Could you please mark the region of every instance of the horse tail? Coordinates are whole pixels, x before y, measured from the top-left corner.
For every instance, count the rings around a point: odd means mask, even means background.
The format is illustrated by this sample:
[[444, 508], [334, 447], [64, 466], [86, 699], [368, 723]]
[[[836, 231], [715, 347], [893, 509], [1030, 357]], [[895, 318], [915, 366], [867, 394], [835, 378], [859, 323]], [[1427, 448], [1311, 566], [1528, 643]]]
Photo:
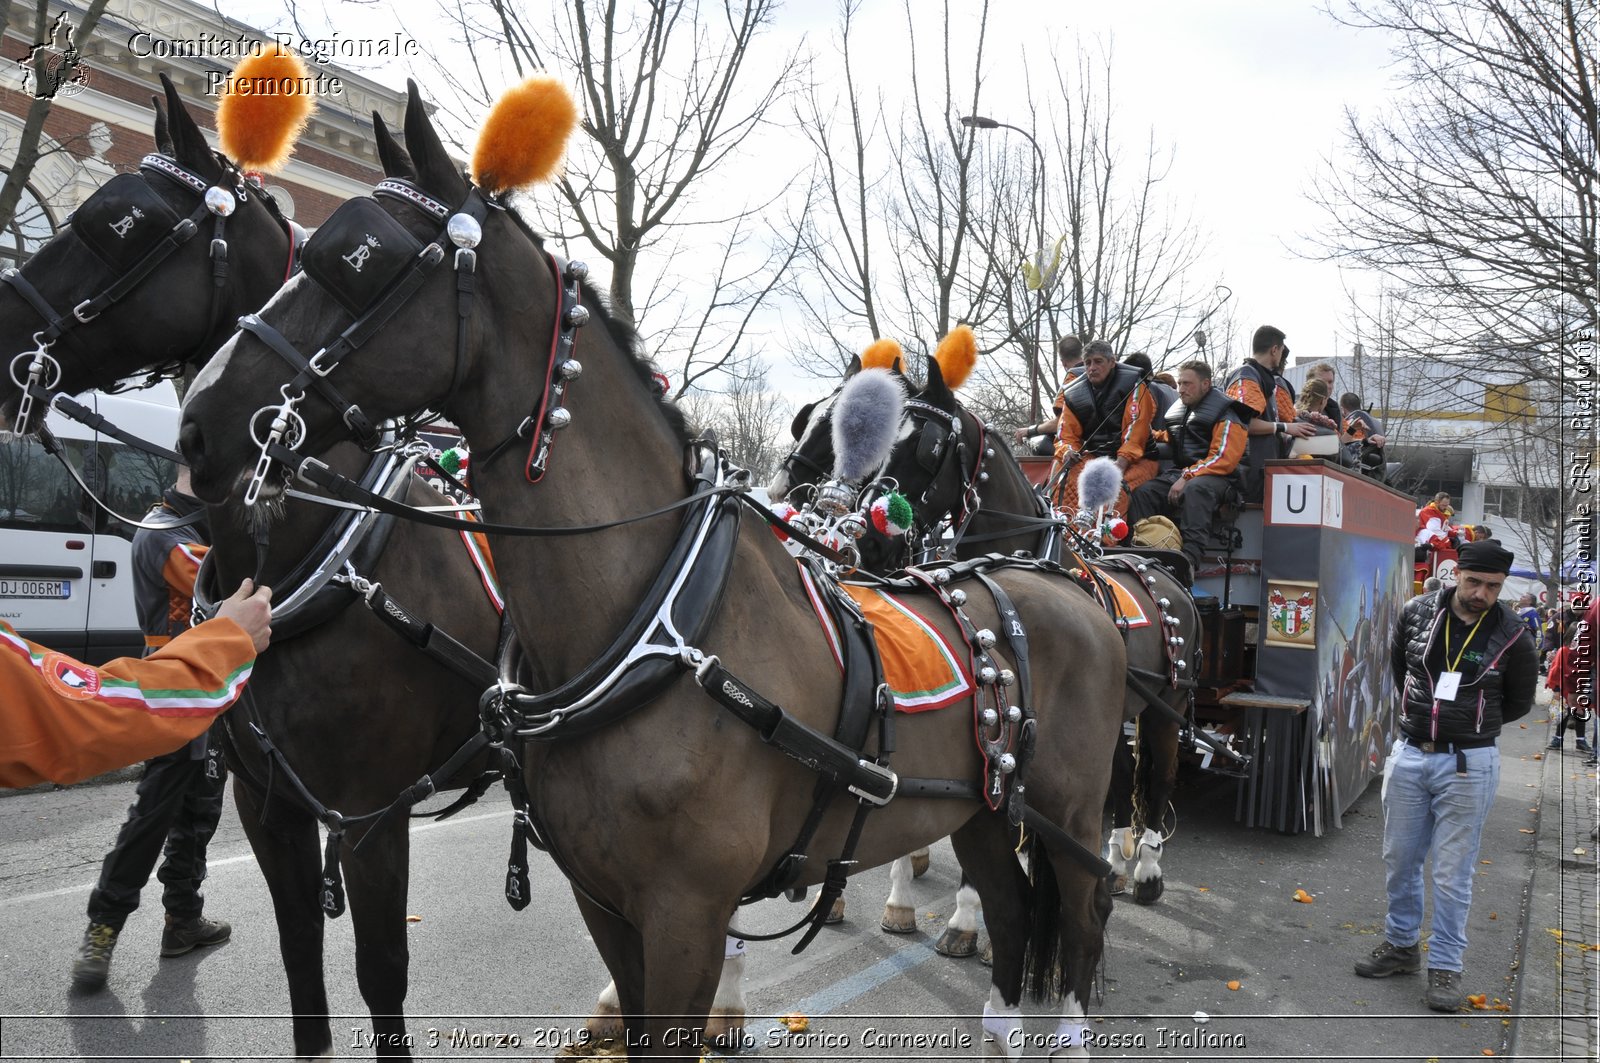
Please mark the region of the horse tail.
[[1026, 845], [1029, 871], [1029, 931], [1023, 954], [1024, 988], [1036, 1002], [1055, 1002], [1061, 999], [1066, 988], [1064, 966], [1066, 954], [1063, 940], [1062, 901], [1059, 883], [1047, 850], [1037, 834], [1031, 834]]

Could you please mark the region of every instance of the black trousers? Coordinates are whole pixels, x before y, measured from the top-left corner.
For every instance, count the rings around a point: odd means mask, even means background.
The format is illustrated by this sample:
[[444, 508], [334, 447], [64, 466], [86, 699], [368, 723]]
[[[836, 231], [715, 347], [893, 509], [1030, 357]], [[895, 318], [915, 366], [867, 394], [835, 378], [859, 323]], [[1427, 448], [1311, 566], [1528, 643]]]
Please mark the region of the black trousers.
[[164, 884], [163, 903], [166, 912], [181, 920], [201, 915], [204, 901], [200, 888], [206, 876], [206, 850], [220, 819], [226, 770], [220, 751], [208, 742], [205, 758], [195, 759], [189, 746], [147, 762], [127, 817], [103, 863], [99, 882], [90, 895], [87, 911], [90, 922], [107, 924], [120, 930], [129, 915], [139, 906], [139, 896], [160, 856], [162, 862], [156, 877]]
[[1168, 501], [1168, 492], [1183, 470], [1175, 468], [1164, 472], [1135, 489], [1130, 499], [1128, 521], [1131, 526], [1150, 516], [1166, 515], [1174, 519], [1183, 540], [1183, 551], [1196, 571], [1205, 545], [1209, 541], [1217, 510], [1226, 496], [1230, 483], [1229, 477], [1219, 476], [1201, 476], [1190, 478], [1176, 506]]

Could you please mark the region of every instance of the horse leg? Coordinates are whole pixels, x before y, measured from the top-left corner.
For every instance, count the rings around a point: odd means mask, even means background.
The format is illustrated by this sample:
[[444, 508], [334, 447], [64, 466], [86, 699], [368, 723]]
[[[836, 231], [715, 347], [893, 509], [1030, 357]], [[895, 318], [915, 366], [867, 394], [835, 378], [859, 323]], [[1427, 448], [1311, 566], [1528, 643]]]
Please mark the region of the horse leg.
[[[1063, 997], [1060, 1023], [1049, 1041], [1051, 1059], [1088, 1059], [1089, 1028], [1085, 1019], [1095, 971], [1103, 955], [1104, 927], [1113, 907], [1107, 882], [1066, 853], [1048, 852], [1037, 838], [1033, 841], [1031, 862], [1034, 868], [1034, 925], [1029, 977], [1036, 999], [1053, 998], [1059, 989]], [[1076, 830], [1068, 822], [1067, 831], [1079, 839], [1093, 836], [1093, 830], [1082, 824]], [[1055, 905], [1054, 919], [1049, 918], [1046, 906]]]
[[1140, 727], [1142, 743], [1140, 790], [1144, 795], [1145, 824], [1138, 842], [1138, 855], [1132, 876], [1134, 901], [1146, 905], [1155, 903], [1164, 891], [1164, 881], [1160, 864], [1164, 842], [1160, 829], [1175, 785], [1178, 759], [1178, 728], [1176, 723], [1144, 720]]
[[1012, 832], [1002, 816], [982, 812], [951, 836], [952, 843], [964, 874], [981, 899], [993, 952], [992, 984], [982, 1023], [983, 1054], [985, 1058], [1022, 1059], [1024, 1044], [1020, 1004], [1025, 948], [1029, 933], [1029, 882], [1013, 851]]
[[594, 1013], [585, 1024], [588, 1041], [598, 1044], [626, 1038], [628, 1033], [626, 1016], [639, 1014], [643, 977], [642, 954], [637, 931], [630, 925], [591, 902], [582, 891], [574, 887], [573, 892], [582, 916], [611, 978], [598, 999]]
[[934, 946], [937, 953], [954, 958], [964, 958], [972, 956], [976, 951], [978, 932], [977, 918], [980, 907], [979, 896], [963, 867], [956, 899], [956, 908], [943, 933]]
[[629, 1039], [630, 1059], [699, 1061], [702, 1057], [705, 1024], [723, 965], [723, 935], [733, 913], [731, 907], [714, 910], [695, 896], [696, 887], [657, 882], [655, 888], [660, 901], [642, 932], [645, 985], [644, 1040]]
[[1132, 825], [1134, 816], [1135, 764], [1131, 747], [1125, 740], [1119, 740], [1114, 750], [1110, 789], [1113, 829], [1104, 856], [1112, 868], [1111, 891], [1113, 895], [1124, 892], [1128, 879], [1128, 865], [1137, 853]]
[[912, 859], [907, 855], [894, 860], [890, 867], [890, 892], [886, 901], [881, 926], [886, 933], [907, 934], [915, 932], [916, 928], [915, 912], [909, 888], [913, 875]]
[[705, 1028], [705, 1039], [709, 1043], [723, 1049], [742, 1047], [745, 1039], [746, 1004], [742, 986], [747, 956], [746, 941], [730, 933], [725, 940], [724, 958], [719, 982]]
[[344, 867], [355, 942], [356, 975], [359, 989], [371, 1015], [375, 1052], [379, 1058], [412, 1058], [406, 1035], [404, 1004], [408, 988], [409, 955], [406, 918], [409, 863], [409, 832], [406, 818], [397, 818], [376, 829], [382, 831], [377, 837], [363, 837], [359, 855], [347, 841]]
[[272, 802], [272, 816], [265, 824], [261, 820], [261, 804], [240, 773], [234, 775], [235, 802], [246, 834], [271, 894], [278, 931], [280, 952], [288, 983], [295, 1055], [302, 1060], [331, 1060], [333, 1048], [323, 967], [324, 916], [319, 902], [321, 885], [320, 856], [315, 819], [280, 794]]

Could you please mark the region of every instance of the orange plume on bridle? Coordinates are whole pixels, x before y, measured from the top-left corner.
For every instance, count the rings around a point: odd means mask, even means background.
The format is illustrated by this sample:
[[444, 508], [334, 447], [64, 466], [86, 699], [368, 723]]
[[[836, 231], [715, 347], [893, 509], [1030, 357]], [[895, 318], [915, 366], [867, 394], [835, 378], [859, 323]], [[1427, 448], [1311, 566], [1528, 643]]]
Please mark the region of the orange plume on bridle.
[[541, 75], [530, 78], [505, 93], [492, 107], [479, 137], [472, 161], [473, 181], [488, 192], [497, 193], [546, 180], [557, 171], [568, 138], [577, 123], [576, 105], [564, 87], [553, 76]]
[[861, 354], [861, 369], [894, 369], [903, 357], [903, 351], [901, 345], [893, 339], [883, 338], [872, 342]]
[[953, 390], [966, 381], [975, 365], [977, 357], [977, 347], [975, 335], [969, 326], [963, 324], [957, 326], [939, 342], [935, 355], [945, 385]]
[[301, 59], [291, 51], [275, 44], [243, 59], [235, 69], [218, 106], [216, 124], [222, 153], [244, 170], [276, 171], [285, 165], [316, 104], [311, 91], [312, 79]]

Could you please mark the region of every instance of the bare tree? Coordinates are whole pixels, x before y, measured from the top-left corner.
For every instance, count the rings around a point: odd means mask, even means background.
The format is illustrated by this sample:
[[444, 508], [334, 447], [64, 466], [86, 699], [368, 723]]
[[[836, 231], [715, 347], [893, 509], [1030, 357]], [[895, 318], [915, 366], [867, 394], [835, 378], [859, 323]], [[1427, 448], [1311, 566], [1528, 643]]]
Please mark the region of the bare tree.
[[1356, 260], [1386, 276], [1400, 297], [1425, 311], [1436, 352], [1488, 341], [1514, 355], [1529, 375], [1565, 374], [1570, 382], [1589, 379], [1594, 369], [1571, 345], [1579, 330], [1594, 331], [1600, 268], [1600, 189], [1596, 172], [1600, 122], [1595, 73], [1596, 29], [1590, 0], [1348, 0], [1333, 15], [1347, 25], [1384, 31], [1392, 38], [1402, 88], [1393, 105], [1377, 116], [1347, 115], [1347, 152], [1324, 170], [1316, 194], [1328, 215], [1316, 254]]
[[[843, 75], [828, 86], [814, 86], [797, 118], [816, 155], [811, 210], [790, 220], [803, 249], [788, 288], [810, 326], [789, 353], [803, 371], [834, 377], [867, 338], [891, 337], [919, 355], [959, 321], [973, 325], [983, 357], [964, 397], [970, 407], [998, 421], [1016, 422], [1026, 415], [1034, 375], [1053, 391], [1059, 384], [1054, 345], [1063, 331], [1108, 339], [1129, 351], [1143, 346], [1161, 354], [1191, 329], [1209, 290], [1189, 281], [1204, 244], [1194, 224], [1172, 207], [1165, 188], [1172, 160], [1150, 133], [1141, 155], [1127, 161], [1114, 134], [1110, 58], [1057, 61], [1054, 82], [1041, 103], [1029, 85], [1018, 126], [988, 115], [984, 85], [987, 6], [980, 5], [968, 23], [954, 25], [948, 4], [941, 6], [943, 42], [922, 41], [905, 5], [912, 60], [910, 94], [904, 110], [894, 115], [860, 83], [853, 49], [858, 0], [843, 0], [836, 42]], [[926, 4], [917, 10], [921, 25], [932, 24]]]
[[782, 179], [750, 183], [734, 169], [769, 122], [768, 113], [797, 86], [804, 64], [796, 53], [771, 59], [760, 50], [778, 0], [646, 0], [640, 3], [586, 0], [550, 7], [529, 7], [510, 0], [456, 0], [446, 14], [472, 56], [465, 69], [442, 57], [434, 75], [453, 86], [466, 129], [472, 127], [504, 81], [543, 69], [577, 79], [580, 133], [569, 146], [557, 202], [527, 199], [541, 226], [561, 240], [578, 241], [605, 260], [610, 311], [647, 335], [658, 360], [671, 368], [679, 395], [705, 376], [740, 365], [758, 309], [767, 302], [793, 254], [793, 244], [764, 231], [762, 218], [787, 187]]
[[[70, 22], [70, 12], [50, 20], [47, 0], [34, 0], [31, 23], [38, 45], [32, 49], [23, 65], [32, 99], [21, 132], [17, 137], [11, 163], [0, 186], [0, 230], [10, 225], [29, 179], [43, 153], [41, 143], [46, 123], [57, 94], [78, 83], [83, 68], [81, 44], [89, 39], [109, 0], [91, 0], [77, 23]], [[0, 13], [0, 35], [4, 34], [10, 21], [12, 5], [8, 3]]]
[[778, 441], [789, 416], [788, 404], [768, 386], [766, 367], [758, 362], [749, 362], [724, 376], [725, 385], [717, 391], [696, 390], [681, 399], [690, 421], [714, 432], [734, 463], [753, 472], [755, 482], [762, 483], [769, 481], [784, 452]]

